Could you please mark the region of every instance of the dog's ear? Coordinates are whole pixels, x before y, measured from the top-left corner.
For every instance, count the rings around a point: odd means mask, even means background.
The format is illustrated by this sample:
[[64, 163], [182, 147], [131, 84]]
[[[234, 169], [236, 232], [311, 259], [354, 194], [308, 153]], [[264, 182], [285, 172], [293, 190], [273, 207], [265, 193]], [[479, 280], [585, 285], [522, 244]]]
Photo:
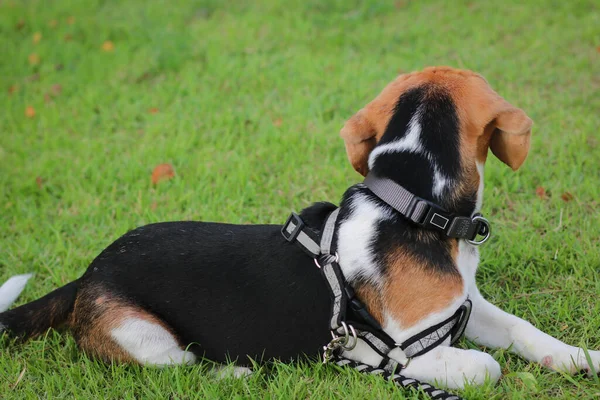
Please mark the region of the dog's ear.
[[491, 138], [490, 148], [496, 157], [516, 171], [524, 162], [529, 152], [531, 129], [533, 122], [524, 111], [511, 105], [503, 99], [503, 103], [492, 123], [495, 127], [494, 131]]
[[376, 136], [376, 131], [372, 123], [367, 119], [367, 113], [365, 109], [361, 109], [345, 123], [344, 127], [340, 130], [340, 135], [344, 140], [348, 158], [354, 169], [365, 177], [369, 171], [368, 162], [369, 155], [377, 143]]

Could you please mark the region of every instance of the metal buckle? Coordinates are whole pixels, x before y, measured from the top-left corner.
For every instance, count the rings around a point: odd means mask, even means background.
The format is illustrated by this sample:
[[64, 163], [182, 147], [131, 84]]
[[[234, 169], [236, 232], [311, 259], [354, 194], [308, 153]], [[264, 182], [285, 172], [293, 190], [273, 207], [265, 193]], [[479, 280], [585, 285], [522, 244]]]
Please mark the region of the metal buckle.
[[[281, 230], [283, 237], [289, 242], [293, 242], [297, 237], [301, 231], [304, 226], [304, 223], [298, 214], [292, 212], [286, 221]], [[292, 220], [295, 226], [291, 233], [288, 234], [287, 229]]]
[[[358, 341], [357, 337], [357, 333], [352, 325], [347, 325], [343, 320], [340, 325], [344, 330], [343, 335], [337, 335], [333, 330], [331, 331], [332, 339], [327, 345], [323, 347], [324, 352], [323, 357], [323, 363], [329, 362], [333, 356], [334, 352], [340, 348], [347, 351], [354, 349], [356, 346]], [[352, 339], [351, 345], [350, 343], [349, 345], [351, 337]]]
[[[337, 252], [336, 251], [334, 255], [328, 254], [321, 254], [321, 256], [325, 256], [334, 257], [333, 261], [330, 261], [326, 263], [326, 265], [333, 262], [338, 262], [339, 260], [339, 256]], [[316, 266], [320, 269], [322, 268], [318, 260], [320, 258], [318, 257], [313, 259]]]
[[478, 246], [484, 243], [488, 240], [491, 235], [491, 226], [488, 220], [480, 215], [477, 215], [472, 218], [472, 222], [480, 222], [482, 225], [480, 229], [476, 234], [481, 235], [484, 237], [480, 240], [467, 240], [467, 242], [473, 245]]

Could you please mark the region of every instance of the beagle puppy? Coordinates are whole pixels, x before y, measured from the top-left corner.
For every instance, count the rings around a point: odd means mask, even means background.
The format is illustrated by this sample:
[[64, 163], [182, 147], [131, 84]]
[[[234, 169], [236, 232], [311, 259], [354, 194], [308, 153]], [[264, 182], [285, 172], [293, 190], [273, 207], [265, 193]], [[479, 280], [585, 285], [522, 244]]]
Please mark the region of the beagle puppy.
[[[190, 221], [150, 224], [128, 232], [100, 253], [80, 278], [32, 302], [5, 312], [22, 290], [29, 275], [13, 276], [0, 289], [0, 330], [23, 340], [43, 333], [50, 328], [67, 327], [83, 351], [107, 361], [134, 362], [150, 365], [189, 364], [203, 358], [222, 363], [232, 360], [239, 366], [251, 366], [251, 361], [292, 360], [305, 356], [315, 357], [330, 339], [328, 328], [330, 301], [328, 290], [312, 259], [282, 237], [278, 225], [237, 225]], [[531, 118], [498, 95], [480, 75], [468, 71], [437, 67], [399, 76], [371, 102], [349, 119], [341, 131], [351, 165], [364, 176], [369, 172], [398, 183], [417, 196], [458, 215], [473, 217], [482, 207], [484, 166], [489, 150], [515, 171], [523, 164], [530, 146]], [[473, 305], [465, 336], [483, 346], [508, 348], [527, 359], [556, 370], [572, 372], [591, 369], [582, 349], [565, 344], [537, 329], [533, 325], [490, 304], [480, 294], [474, 281], [479, 258], [478, 248], [463, 239], [452, 238], [411, 223], [361, 183], [349, 187], [341, 200], [334, 238], [341, 271], [378, 324], [397, 344], [451, 316], [468, 297]], [[501, 374], [500, 366], [489, 354], [442, 345], [407, 362], [401, 374], [423, 381], [461, 389], [465, 383], [482, 384], [487, 377], [496, 382]], [[335, 206], [329, 203], [317, 203], [301, 212], [301, 218], [317, 234]], [[347, 358], [377, 366], [382, 357], [368, 347], [358, 345], [344, 354]], [[600, 351], [589, 351], [594, 368], [600, 371]]]

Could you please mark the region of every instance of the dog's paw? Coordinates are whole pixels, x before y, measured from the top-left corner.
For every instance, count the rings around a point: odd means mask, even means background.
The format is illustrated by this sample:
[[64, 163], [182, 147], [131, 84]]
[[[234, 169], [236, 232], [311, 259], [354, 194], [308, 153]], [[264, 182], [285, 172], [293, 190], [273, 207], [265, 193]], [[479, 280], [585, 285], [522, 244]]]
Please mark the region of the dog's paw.
[[594, 373], [600, 375], [600, 351], [589, 350], [588, 352], [592, 365], [589, 364], [584, 349], [568, 346], [570, 348], [560, 351], [555, 351], [550, 354], [545, 355], [540, 361], [543, 366], [558, 371], [573, 374], [582, 372], [591, 377]]

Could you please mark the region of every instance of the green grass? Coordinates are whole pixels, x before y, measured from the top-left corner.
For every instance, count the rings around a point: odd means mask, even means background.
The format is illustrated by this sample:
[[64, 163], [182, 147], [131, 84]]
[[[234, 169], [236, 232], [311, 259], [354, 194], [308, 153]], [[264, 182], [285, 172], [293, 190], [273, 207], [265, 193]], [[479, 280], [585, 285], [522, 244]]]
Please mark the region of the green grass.
[[[510, 102], [525, 109], [535, 122], [531, 155], [521, 171], [514, 173], [491, 156], [486, 173], [484, 212], [493, 221], [495, 236], [483, 249], [478, 281], [484, 295], [504, 309], [525, 318], [563, 341], [600, 349], [600, 82], [600, 9], [595, 1], [550, 1], [456, 2], [416, 1], [379, 2], [299, 0], [285, 2], [157, 1], [0, 1], [0, 282], [17, 273], [36, 272], [19, 303], [30, 301], [78, 277], [105, 246], [131, 228], [155, 221], [192, 219], [246, 223], [282, 223], [291, 209], [298, 210], [317, 200], [337, 201], [346, 188], [360, 179], [347, 162], [339, 132], [344, 121], [376, 95], [398, 73], [444, 64], [477, 70]], [[214, 381], [203, 367], [157, 369], [101, 364], [78, 352], [72, 338], [52, 333], [21, 346], [0, 346], [0, 399], [71, 398], [335, 398], [346, 399], [400, 397], [404, 394], [382, 380], [322, 365], [277, 365], [246, 380]], [[550, 372], [504, 351], [493, 352], [506, 374], [498, 384], [468, 389], [461, 394], [474, 399], [566, 398], [591, 399], [600, 397], [599, 382]], [[155, 165], [171, 162], [177, 177], [153, 186], [149, 178]], [[114, 43], [112, 52], [101, 49], [105, 40]], [[547, 199], [536, 196], [537, 187], [545, 188]], [[36, 110], [33, 119], [24, 115], [28, 106]], [[565, 191], [574, 195], [571, 202], [560, 198]]]

